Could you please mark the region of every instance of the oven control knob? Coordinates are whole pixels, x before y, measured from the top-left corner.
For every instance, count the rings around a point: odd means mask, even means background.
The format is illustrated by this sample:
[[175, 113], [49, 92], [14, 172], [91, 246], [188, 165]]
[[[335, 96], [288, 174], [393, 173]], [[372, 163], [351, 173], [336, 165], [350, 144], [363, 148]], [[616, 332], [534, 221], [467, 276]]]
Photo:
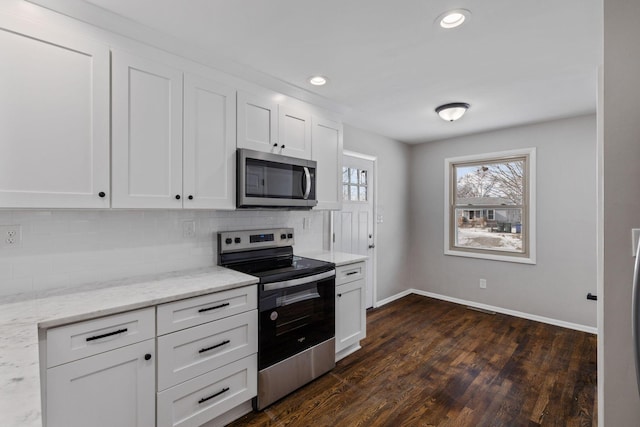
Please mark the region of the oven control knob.
[[230, 238], [226, 238], [225, 241], [226, 244], [230, 244], [232, 243], [232, 239]]
[[293, 238], [293, 234], [291, 233], [290, 233], [286, 236], [290, 239]]
[[236, 244], [242, 243], [241, 242], [241, 238], [237, 237], [234, 239], [234, 240]]
[[287, 237], [287, 235], [285, 234], [281, 234], [280, 237], [282, 240], [286, 239]]
[[273, 321], [275, 321], [278, 317], [278, 313], [277, 311], [273, 311], [270, 315], [270, 319]]

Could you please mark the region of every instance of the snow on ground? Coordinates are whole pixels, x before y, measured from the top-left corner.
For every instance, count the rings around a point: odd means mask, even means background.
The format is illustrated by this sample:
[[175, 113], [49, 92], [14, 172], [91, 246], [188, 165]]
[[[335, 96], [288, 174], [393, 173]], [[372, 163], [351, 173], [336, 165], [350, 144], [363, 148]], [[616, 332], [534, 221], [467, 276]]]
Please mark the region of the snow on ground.
[[476, 248], [493, 249], [497, 249], [507, 251], [522, 252], [522, 234], [499, 232], [493, 232], [488, 228], [458, 228], [458, 237], [457, 246]]

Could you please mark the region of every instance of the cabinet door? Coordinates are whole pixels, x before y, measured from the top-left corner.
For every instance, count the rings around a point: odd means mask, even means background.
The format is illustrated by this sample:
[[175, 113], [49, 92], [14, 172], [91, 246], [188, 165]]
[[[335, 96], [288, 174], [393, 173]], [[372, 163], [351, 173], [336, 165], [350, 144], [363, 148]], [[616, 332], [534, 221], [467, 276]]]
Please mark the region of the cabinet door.
[[300, 109], [296, 109], [286, 106], [280, 105], [278, 111], [279, 116], [278, 137], [279, 146], [278, 153], [300, 158], [311, 159], [311, 115]]
[[109, 208], [109, 47], [76, 38], [62, 39], [32, 29], [25, 35], [19, 33], [22, 28], [0, 29], [0, 95], [0, 207], [83, 208]]
[[192, 75], [184, 75], [184, 132], [183, 193], [185, 198], [183, 204], [184, 208], [235, 209], [235, 155], [236, 137], [235, 120], [236, 108], [235, 89]]
[[364, 280], [359, 280], [336, 287], [336, 353], [352, 345], [357, 343], [366, 336], [365, 284]]
[[182, 208], [182, 72], [173, 68], [119, 51], [113, 51], [112, 56], [112, 177], [113, 190], [112, 206], [116, 208]]
[[312, 121], [313, 125], [312, 130], [312, 159], [317, 162], [316, 181], [317, 183], [316, 194], [318, 201], [317, 209], [323, 209], [340, 210], [342, 207], [342, 193], [341, 189], [343, 148], [343, 137], [342, 124], [337, 122], [317, 117], [313, 117]]
[[[142, 342], [62, 365], [47, 370], [46, 399], [46, 427], [84, 427], [88, 426], [99, 427], [146, 427], [155, 425], [155, 339]], [[149, 361], [145, 359], [145, 355], [150, 355]]]
[[238, 92], [237, 97], [237, 147], [251, 149], [266, 152], [278, 152], [274, 146], [277, 142], [278, 127], [278, 107], [276, 103], [272, 102], [265, 98], [254, 96], [244, 92]]

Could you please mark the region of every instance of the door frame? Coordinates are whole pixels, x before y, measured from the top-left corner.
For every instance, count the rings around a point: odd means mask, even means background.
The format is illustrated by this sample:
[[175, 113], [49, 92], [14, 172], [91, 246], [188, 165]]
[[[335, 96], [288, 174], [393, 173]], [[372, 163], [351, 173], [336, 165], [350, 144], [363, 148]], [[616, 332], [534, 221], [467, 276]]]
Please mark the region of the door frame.
[[[372, 195], [373, 234], [373, 245], [376, 246], [373, 250], [373, 255], [367, 259], [372, 263], [372, 275], [371, 279], [373, 304], [372, 308], [378, 308], [377, 293], [377, 228], [378, 220], [377, 216], [378, 184], [378, 175], [377, 171], [378, 165], [378, 160], [377, 156], [347, 150], [343, 150], [342, 155], [344, 156], [348, 156], [373, 162], [373, 180], [374, 190]], [[334, 211], [332, 210], [330, 215], [329, 246], [331, 251], [333, 251], [335, 242], [334, 239]], [[342, 170], [339, 171], [341, 178], [342, 176]], [[339, 192], [340, 196], [342, 197], [342, 191]]]

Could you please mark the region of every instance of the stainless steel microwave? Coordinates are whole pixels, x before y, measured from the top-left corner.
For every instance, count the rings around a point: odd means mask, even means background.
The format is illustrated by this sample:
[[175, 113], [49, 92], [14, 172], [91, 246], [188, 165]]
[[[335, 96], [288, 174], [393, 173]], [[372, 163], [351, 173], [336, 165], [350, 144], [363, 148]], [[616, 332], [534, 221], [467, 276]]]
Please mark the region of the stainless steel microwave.
[[246, 149], [237, 149], [237, 208], [257, 208], [310, 209], [317, 205], [316, 194], [316, 165], [315, 161]]

